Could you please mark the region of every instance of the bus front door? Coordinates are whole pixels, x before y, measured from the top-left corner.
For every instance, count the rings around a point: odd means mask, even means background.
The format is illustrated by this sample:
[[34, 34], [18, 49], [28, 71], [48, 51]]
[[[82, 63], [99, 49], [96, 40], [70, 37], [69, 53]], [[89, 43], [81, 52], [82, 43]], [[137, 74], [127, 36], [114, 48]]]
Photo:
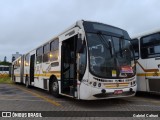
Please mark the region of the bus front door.
[[76, 42], [77, 36], [74, 36], [62, 42], [61, 55], [61, 93], [64, 94], [74, 97], [77, 97], [77, 69], [76, 58], [77, 60], [76, 53]]

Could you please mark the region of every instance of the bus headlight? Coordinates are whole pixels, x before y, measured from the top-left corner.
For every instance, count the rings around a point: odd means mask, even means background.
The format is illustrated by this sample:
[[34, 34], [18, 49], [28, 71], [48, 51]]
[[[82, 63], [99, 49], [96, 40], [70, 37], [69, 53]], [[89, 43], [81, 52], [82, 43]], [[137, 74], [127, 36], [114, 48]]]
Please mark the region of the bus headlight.
[[98, 87], [101, 87], [101, 83], [98, 83]]
[[[93, 87], [99, 87], [99, 89], [102, 85], [102, 84], [97, 82], [93, 82], [92, 86], [93, 84]], [[91, 83], [91, 82], [90, 81], [90, 83]]]
[[97, 84], [95, 81], [93, 84], [94, 88]]
[[136, 83], [136, 81], [133, 81], [133, 85], [137, 84]]
[[89, 82], [90, 86], [92, 83], [93, 82]]
[[132, 86], [134, 86], [136, 83], [136, 81], [133, 81], [129, 84]]

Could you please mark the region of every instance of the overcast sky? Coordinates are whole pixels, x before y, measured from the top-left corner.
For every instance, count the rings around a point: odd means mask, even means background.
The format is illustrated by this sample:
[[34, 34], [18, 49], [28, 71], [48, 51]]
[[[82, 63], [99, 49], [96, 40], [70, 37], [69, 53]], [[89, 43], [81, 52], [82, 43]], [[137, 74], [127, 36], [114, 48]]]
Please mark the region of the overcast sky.
[[87, 20], [97, 21], [112, 25], [119, 27], [128, 31], [130, 36], [146, 31], [157, 28], [160, 28], [160, 0], [0, 0], [0, 60], [4, 60], [4, 56], [7, 56], [7, 60], [11, 62], [11, 54], [14, 54], [15, 52], [19, 52], [23, 54], [35, 48], [46, 41], [50, 40], [51, 38], [60, 33], [78, 20], [82, 19]]

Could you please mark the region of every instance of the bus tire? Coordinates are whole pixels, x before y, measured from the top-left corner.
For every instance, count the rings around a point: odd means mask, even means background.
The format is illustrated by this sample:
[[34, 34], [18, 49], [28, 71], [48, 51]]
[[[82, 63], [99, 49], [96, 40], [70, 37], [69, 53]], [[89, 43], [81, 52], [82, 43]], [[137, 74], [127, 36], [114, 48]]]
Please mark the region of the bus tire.
[[25, 80], [26, 78], [25, 83], [26, 88], [29, 88], [30, 87], [28, 77], [26, 76]]
[[51, 79], [50, 86], [49, 84], [50, 88], [49, 90], [52, 95], [56, 97], [60, 97], [59, 92], [59, 87], [57, 79]]

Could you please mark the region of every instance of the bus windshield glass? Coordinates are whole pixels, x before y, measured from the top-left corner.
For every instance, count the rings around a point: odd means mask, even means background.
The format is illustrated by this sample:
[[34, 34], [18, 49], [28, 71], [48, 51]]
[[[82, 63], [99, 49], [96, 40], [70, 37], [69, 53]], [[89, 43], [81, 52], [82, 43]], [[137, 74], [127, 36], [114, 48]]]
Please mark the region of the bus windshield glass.
[[135, 74], [135, 70], [134, 53], [133, 53], [134, 51], [129, 40], [126, 39], [113, 36], [104, 34], [90, 33], [86, 33], [88, 44], [89, 56], [89, 60], [90, 72], [94, 75], [105, 78], [126, 78], [133, 77]]
[[89, 22], [85, 21], [83, 24], [84, 26], [85, 32], [90, 33], [98, 33], [96, 32], [101, 31], [101, 33], [106, 34], [113, 36], [122, 37], [126, 39], [130, 39], [130, 38], [127, 32], [126, 31], [119, 28], [104, 24], [100, 23], [93, 22]]

